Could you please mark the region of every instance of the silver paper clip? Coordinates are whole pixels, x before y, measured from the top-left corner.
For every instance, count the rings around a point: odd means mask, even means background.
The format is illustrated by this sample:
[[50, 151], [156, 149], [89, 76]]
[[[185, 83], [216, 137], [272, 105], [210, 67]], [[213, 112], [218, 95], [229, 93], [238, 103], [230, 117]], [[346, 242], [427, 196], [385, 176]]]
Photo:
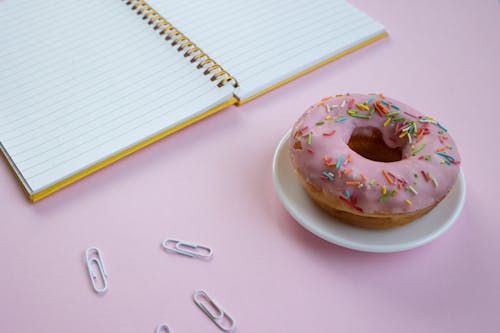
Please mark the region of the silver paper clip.
[[205, 259], [207, 259], [211, 257], [213, 253], [212, 249], [208, 247], [184, 241], [171, 239], [167, 239], [162, 242], [162, 245], [166, 250], [171, 251], [188, 256], [193, 257], [199, 257]]
[[202, 311], [222, 330], [228, 332], [234, 330], [236, 325], [235, 320], [226, 313], [223, 308], [218, 305], [216, 301], [209, 296], [204, 290], [198, 290], [193, 295], [193, 300]]
[[156, 333], [171, 333], [169, 326], [165, 323], [163, 323], [159, 325], [156, 330]]
[[[86, 251], [86, 262], [90, 277], [90, 278], [94, 291], [98, 293], [103, 293], [107, 291], [108, 287], [107, 273], [106, 272], [102, 256], [99, 249], [95, 247], [89, 247]], [[97, 275], [94, 270], [94, 266], [93, 268], [91, 264], [95, 264], [99, 270], [99, 274], [101, 277], [103, 285], [102, 287], [98, 287], [96, 283]]]

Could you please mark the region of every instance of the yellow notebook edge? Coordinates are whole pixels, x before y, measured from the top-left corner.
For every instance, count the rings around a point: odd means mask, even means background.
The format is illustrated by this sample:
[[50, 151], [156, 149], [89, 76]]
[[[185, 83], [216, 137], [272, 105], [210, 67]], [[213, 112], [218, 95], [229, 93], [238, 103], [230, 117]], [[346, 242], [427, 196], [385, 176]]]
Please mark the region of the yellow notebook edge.
[[232, 95], [228, 100], [175, 126], [169, 128], [164, 131], [142, 141], [85, 169], [58, 182], [36, 193], [29, 193], [19, 176], [15, 171], [13, 167], [5, 153], [2, 154], [10, 169], [13, 173], [20, 184], [23, 190], [30, 201], [36, 202], [56, 192], [109, 165], [149, 145], [186, 127], [211, 115], [236, 103], [237, 99]]
[[325, 65], [344, 56], [379, 40], [388, 36], [388, 32], [385, 31], [354, 46], [330, 57], [312, 66], [289, 77], [272, 85], [265, 89], [253, 95], [243, 99], [238, 99], [236, 106], [237, 105], [241, 105], [250, 101], [262, 95], [283, 85], [293, 80], [317, 69], [320, 67]]

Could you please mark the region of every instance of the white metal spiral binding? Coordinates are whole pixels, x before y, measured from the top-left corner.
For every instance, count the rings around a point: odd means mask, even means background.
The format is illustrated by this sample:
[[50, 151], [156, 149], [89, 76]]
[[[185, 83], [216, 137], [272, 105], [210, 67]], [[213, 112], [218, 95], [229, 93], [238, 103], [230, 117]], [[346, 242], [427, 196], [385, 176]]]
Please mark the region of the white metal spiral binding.
[[141, 0], [121, 0], [132, 10], [144, 20], [148, 20], [148, 24], [152, 26], [160, 35], [165, 36], [165, 40], [170, 42], [172, 46], [176, 47], [178, 52], [184, 52], [184, 57], [189, 58], [191, 63], [197, 63], [197, 68], [201, 70], [204, 68], [203, 75], [211, 75], [210, 80], [214, 81], [218, 80], [217, 84], [218, 88], [230, 83], [236, 88], [238, 84], [237, 80], [220, 66], [217, 62], [204, 53], [200, 48], [156, 11], [145, 1]]

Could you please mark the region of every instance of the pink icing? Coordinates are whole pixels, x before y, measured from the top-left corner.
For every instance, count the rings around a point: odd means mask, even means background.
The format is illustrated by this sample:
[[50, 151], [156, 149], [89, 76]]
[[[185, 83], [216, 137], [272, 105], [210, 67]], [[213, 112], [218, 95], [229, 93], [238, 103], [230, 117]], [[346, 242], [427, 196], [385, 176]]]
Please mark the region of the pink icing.
[[[402, 213], [422, 209], [433, 204], [447, 194], [456, 181], [459, 172], [460, 156], [453, 140], [443, 125], [430, 116], [425, 116], [414, 109], [396, 100], [376, 95], [349, 94], [325, 99], [308, 109], [299, 119], [293, 127], [290, 142], [291, 159], [294, 166], [304, 176], [308, 182], [341, 199], [357, 209], [369, 213], [381, 212], [388, 213]], [[354, 129], [359, 127], [375, 127], [380, 129], [387, 147], [401, 147], [404, 159], [394, 162], [382, 162], [369, 160], [355, 152], [347, 145]], [[293, 149], [296, 139], [300, 141], [302, 149]], [[302, 135], [295, 138], [297, 131]]]

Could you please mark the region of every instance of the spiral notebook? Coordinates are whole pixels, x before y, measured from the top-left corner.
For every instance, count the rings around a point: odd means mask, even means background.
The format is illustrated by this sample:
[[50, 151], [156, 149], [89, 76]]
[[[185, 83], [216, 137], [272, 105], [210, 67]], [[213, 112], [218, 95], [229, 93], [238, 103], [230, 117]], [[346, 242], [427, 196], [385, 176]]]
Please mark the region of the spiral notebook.
[[286, 1], [256, 0], [209, 1], [135, 0], [52, 0], [3, 0], [0, 5], [0, 149], [30, 199], [36, 201], [127, 155], [184, 127], [230, 105], [238, 105], [339, 57], [387, 35], [383, 26], [343, 0], [325, 0], [312, 3], [306, 0]]

